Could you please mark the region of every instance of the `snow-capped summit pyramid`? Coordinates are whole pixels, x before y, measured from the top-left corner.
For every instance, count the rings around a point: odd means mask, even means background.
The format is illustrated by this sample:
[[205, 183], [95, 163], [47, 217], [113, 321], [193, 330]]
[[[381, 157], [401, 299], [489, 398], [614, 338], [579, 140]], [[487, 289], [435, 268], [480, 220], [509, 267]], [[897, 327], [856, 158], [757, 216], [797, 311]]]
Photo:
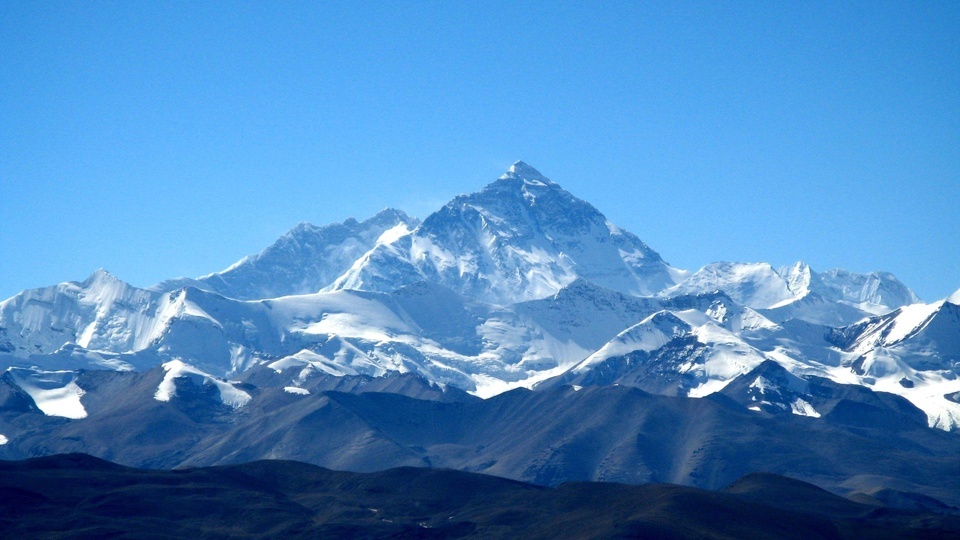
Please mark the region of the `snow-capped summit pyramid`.
[[506, 304], [550, 296], [579, 277], [611, 289], [635, 295], [649, 295], [673, 285], [683, 273], [672, 268], [654, 251], [632, 234], [616, 227], [591, 205], [569, 193], [527, 164], [519, 161], [497, 180], [476, 193], [458, 196], [427, 218], [410, 234], [376, 246], [333, 284], [330, 289], [354, 288], [387, 291], [422, 280], [439, 283], [469, 297], [500, 304]]
[[544, 176], [536, 169], [522, 161], [516, 161], [498, 180], [506, 180], [517, 179], [530, 185], [557, 185], [553, 182]]
[[316, 292], [327, 286], [350, 267], [356, 260], [373, 247], [382, 236], [405, 234], [418, 225], [419, 221], [396, 209], [388, 208], [361, 223], [351, 217], [341, 223], [318, 226], [303, 221], [258, 254], [246, 257], [223, 271], [210, 274], [194, 280], [182, 278], [167, 281], [154, 286], [155, 290], [170, 291], [189, 285], [238, 299], [250, 300]]

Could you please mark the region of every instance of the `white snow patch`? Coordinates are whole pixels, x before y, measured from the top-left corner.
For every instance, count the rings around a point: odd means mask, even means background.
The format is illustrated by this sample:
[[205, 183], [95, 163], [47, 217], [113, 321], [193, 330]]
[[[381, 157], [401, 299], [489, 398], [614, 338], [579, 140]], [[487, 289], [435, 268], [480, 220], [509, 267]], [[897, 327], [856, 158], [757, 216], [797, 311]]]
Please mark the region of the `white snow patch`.
[[720, 391], [728, 384], [730, 383], [732, 379], [709, 379], [698, 387], [690, 389], [686, 397], [697, 398], [702, 398]]
[[765, 394], [768, 388], [772, 386], [768, 380], [761, 376], [760, 376], [748, 386], [750, 388], [754, 388], [758, 390], [761, 394]]
[[915, 304], [902, 307], [893, 324], [889, 331], [884, 338], [885, 344], [892, 344], [901, 341], [921, 326], [942, 306], [943, 301], [930, 304]]
[[605, 345], [574, 368], [574, 372], [582, 373], [610, 358], [625, 355], [635, 351], [649, 352], [661, 348], [676, 336], [690, 329], [687, 323], [671, 312], [661, 311], [650, 316], [633, 326], [623, 331]]
[[797, 398], [791, 405], [791, 410], [794, 415], [806, 416], [815, 418], [819, 418], [821, 415], [811, 404], [801, 398]]
[[376, 242], [378, 244], [389, 244], [410, 233], [410, 229], [404, 223], [400, 223], [380, 235]]
[[960, 305], [960, 289], [959, 289], [953, 293], [944, 300], [947, 302], [956, 305]]
[[48, 372], [11, 368], [10, 372], [17, 385], [31, 397], [39, 409], [47, 416], [56, 416], [74, 419], [81, 419], [86, 417], [87, 413], [81, 402], [80, 398], [86, 392], [77, 385], [75, 380], [76, 374], [71, 371], [52, 371]]
[[0, 435], [0, 446], [7, 444], [9, 441], [7, 437], [1, 434]]
[[287, 393], [299, 395], [309, 395], [310, 391], [306, 389], [298, 387], [290, 386], [286, 386], [283, 390]]
[[226, 405], [236, 408], [244, 406], [251, 400], [251, 396], [245, 392], [236, 388], [231, 384], [206, 373], [179, 360], [172, 360], [161, 365], [166, 372], [163, 379], [157, 389], [154, 398], [159, 401], [169, 401], [176, 393], [176, 379], [182, 377], [195, 377], [201, 380], [201, 384], [212, 384], [216, 386], [220, 394], [221, 401]]

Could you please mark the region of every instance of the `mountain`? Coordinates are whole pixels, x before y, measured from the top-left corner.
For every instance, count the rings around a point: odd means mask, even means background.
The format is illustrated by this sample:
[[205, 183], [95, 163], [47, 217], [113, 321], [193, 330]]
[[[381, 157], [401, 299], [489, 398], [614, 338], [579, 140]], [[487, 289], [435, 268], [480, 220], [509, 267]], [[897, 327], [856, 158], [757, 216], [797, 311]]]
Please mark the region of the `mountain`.
[[[662, 310], [624, 331], [567, 372], [544, 385], [570, 384], [579, 386], [621, 384], [664, 395], [705, 396], [720, 391], [761, 364], [774, 364], [804, 382], [791, 385], [775, 385], [780, 390], [790, 390], [790, 403], [778, 402], [778, 406], [794, 404], [786, 410], [799, 415], [816, 416], [817, 408], [807, 409], [798, 399], [809, 404], [809, 393], [797, 393], [795, 388], [822, 379], [819, 385], [854, 385], [901, 396], [926, 414], [929, 426], [949, 430], [960, 427], [960, 378], [960, 306], [946, 300], [928, 304], [913, 304], [856, 324], [837, 328], [794, 319], [777, 324], [748, 308], [741, 308], [739, 318], [718, 319], [719, 309]], [[681, 299], [703, 297], [675, 297], [681, 307], [690, 305]], [[724, 312], [737, 313], [735, 303]]]
[[915, 304], [899, 308], [893, 312], [866, 320], [858, 324], [833, 330], [829, 337], [832, 344], [844, 352], [844, 366], [860, 376], [862, 380], [875, 388], [903, 395], [928, 413], [931, 425], [951, 430], [960, 425], [960, 402], [954, 396], [960, 389], [957, 373], [960, 368], [960, 306], [955, 294], [947, 299], [929, 304]]
[[[956, 393], [949, 319], [936, 339], [893, 347], [905, 368], [898, 368], [894, 387], [872, 367], [889, 364], [882, 355], [837, 344], [837, 336], [857, 332], [846, 327], [894, 308], [884, 305], [915, 301], [916, 296], [889, 274], [816, 273], [803, 263], [777, 270], [765, 263], [713, 263], [690, 275], [667, 266], [656, 252], [529, 166], [518, 161], [502, 177], [477, 193], [459, 196], [421, 223], [393, 209], [360, 223], [352, 219], [324, 227], [301, 224], [258, 255], [244, 259], [226, 271], [195, 280], [177, 280], [140, 290], [100, 270], [85, 281], [26, 291], [0, 304], [0, 364], [55, 372], [88, 369], [146, 370], [175, 361], [210, 376], [236, 378], [251, 369], [265, 366], [285, 376], [294, 388], [317, 376], [377, 376], [408, 372], [485, 397], [516, 388], [560, 381], [629, 384], [658, 393], [702, 396], [715, 391], [769, 359], [799, 375], [824, 377], [838, 383], [873, 385], [906, 396], [928, 413], [933, 425], [954, 426], [953, 401], [942, 396]], [[681, 321], [652, 346], [641, 335], [673, 317]], [[926, 310], [915, 303], [898, 308], [910, 313]], [[920, 388], [943, 390], [940, 396], [920, 395]]]
[[70, 282], [44, 288], [25, 291], [0, 303], [0, 354], [11, 355], [19, 358], [54, 353], [66, 344], [75, 344], [86, 349], [116, 351], [137, 350], [145, 347], [155, 335], [162, 295], [134, 287], [121, 281], [101, 268], [82, 282]]
[[419, 225], [419, 221], [396, 209], [386, 209], [361, 223], [353, 219], [320, 227], [302, 222], [258, 254], [243, 258], [225, 270], [195, 279], [180, 278], [163, 282], [153, 287], [156, 291], [167, 292], [187, 286], [192, 286], [242, 300], [251, 300], [314, 293], [327, 286], [350, 268], [353, 263], [380, 242], [388, 241], [407, 232]]
[[293, 459], [338, 469], [372, 471], [401, 466], [448, 467], [548, 485], [574, 481], [667, 482], [715, 490], [757, 471], [785, 474], [873, 504], [948, 511], [959, 504], [960, 402], [960, 291], [941, 301], [925, 304], [889, 273], [816, 272], [803, 263], [777, 269], [766, 263], [713, 263], [692, 274], [670, 267], [656, 252], [522, 161], [477, 193], [457, 197], [422, 222], [390, 209], [372, 218], [319, 227], [302, 223], [259, 254], [203, 278], [174, 280], [141, 290], [99, 269], [87, 279], [23, 292], [0, 303], [0, 459], [18, 459], [55, 453], [82, 452], [128, 465], [153, 468], [225, 465], [260, 459]]
[[517, 162], [498, 180], [476, 193], [459, 196], [424, 220], [412, 233], [375, 247], [332, 284], [329, 289], [360, 289], [388, 291], [420, 281], [442, 284], [466, 297], [503, 305], [550, 296], [579, 277], [606, 288], [634, 295], [650, 295], [674, 284], [684, 273], [671, 267], [654, 251], [632, 234], [615, 226], [591, 205], [575, 197], [525, 163]]
[[759, 310], [775, 323], [797, 318], [821, 324], [840, 325], [850, 324], [871, 316], [886, 313], [894, 309], [919, 302], [919, 298], [893, 275], [885, 272], [858, 274], [839, 269], [818, 273], [802, 262], [776, 270], [768, 263], [750, 263], [716, 262], [705, 266], [676, 285], [659, 294], [665, 296], [699, 294], [722, 291], [742, 305]]
[[[959, 434], [927, 429], [921, 413], [901, 399], [859, 387], [859, 396], [840, 389], [820, 403], [814, 395], [808, 403], [821, 408], [822, 417], [759, 413], [721, 394], [699, 399], [654, 395], [626, 386], [559, 386], [538, 391], [518, 389], [484, 400], [442, 390], [413, 375], [382, 377], [325, 377], [309, 388], [276, 386], [266, 380], [216, 381], [195, 373], [169, 379], [169, 366], [145, 372], [88, 371], [76, 375], [86, 417], [70, 420], [27, 407], [0, 410], [0, 430], [7, 442], [0, 446], [0, 459], [17, 459], [51, 453], [83, 452], [131, 466], [165, 468], [233, 464], [259, 459], [292, 459], [341, 470], [374, 471], [396, 466], [447, 467], [552, 486], [572, 481], [667, 482], [717, 490], [750, 472], [765, 471], [788, 475], [845, 495], [888, 489], [920, 494], [954, 506], [960, 503]], [[224, 400], [224, 384], [250, 398], [240, 403]], [[5, 376], [0, 379], [0, 398], [14, 388]], [[876, 411], [858, 422], [858, 407]], [[157, 394], [170, 384], [174, 390], [167, 396]], [[327, 390], [334, 383], [341, 391]]]
[[907, 400], [894, 394], [871, 391], [863, 386], [852, 384], [841, 384], [819, 377], [802, 378], [791, 373], [778, 363], [767, 360], [748, 373], [730, 382], [719, 393], [754, 411], [771, 414], [791, 414], [823, 419], [828, 422], [859, 427], [869, 427], [887, 429], [914, 429], [927, 424], [926, 415]]
[[[580, 483], [548, 488], [482, 475], [449, 470], [398, 468], [367, 474], [340, 472], [290, 461], [268, 460], [233, 466], [161, 471], [122, 467], [81, 453], [0, 463], [0, 491], [13, 495], [0, 501], [0, 527], [14, 537], [152, 537], [161, 526], [165, 536], [180, 538], [344, 537], [359, 538], [612, 538], [619, 537], [698, 538], [835, 538], [946, 537], [960, 533], [960, 518], [919, 511], [895, 511], [877, 504], [856, 503], [797, 480], [770, 474], [751, 474], [716, 492], [663, 484], [639, 486], [605, 483]], [[218, 493], [215, 505], [209, 496]]]
[[702, 397], [717, 391], [739, 375], [749, 371], [767, 359], [763, 353], [747, 344], [717, 321], [701, 312], [692, 309], [683, 311], [660, 311], [627, 329], [551, 384], [594, 385], [624, 385], [663, 395]]
[[[438, 283], [418, 282], [389, 293], [344, 290], [245, 302], [189, 286], [166, 293], [137, 289], [99, 270], [100, 279], [25, 292], [4, 304], [11, 322], [5, 327], [20, 339], [0, 354], [0, 366], [38, 367], [46, 370], [97, 369], [145, 370], [172, 361], [183, 362], [207, 374], [234, 377], [260, 364], [283, 372], [296, 366], [301, 373], [290, 380], [302, 380], [310, 373], [381, 376], [393, 372], [417, 372], [431, 380], [487, 396], [554, 376], [586, 357], [623, 328], [661, 308], [660, 301], [629, 296], [578, 280], [547, 298], [502, 308], [465, 298]], [[71, 332], [49, 332], [50, 325], [69, 320]], [[84, 330], [98, 339], [77, 343]], [[135, 305], [130, 301], [96, 301], [118, 297], [138, 299]], [[18, 323], [24, 312], [31, 317], [26, 326]], [[94, 299], [91, 307], [79, 300]]]
[[866, 274], [853, 273], [839, 268], [820, 273], [815, 272], [805, 263], [799, 262], [791, 267], [783, 267], [777, 272], [787, 281], [790, 288], [797, 296], [802, 297], [809, 293], [816, 293], [829, 300], [847, 303], [878, 314], [899, 307], [920, 302], [919, 298], [893, 275], [886, 272], [873, 272]]
[[705, 266], [675, 286], [661, 293], [667, 296], [683, 294], [695, 294], [722, 291], [739, 303], [752, 308], [768, 308], [794, 298], [794, 296], [781, 276], [768, 263], [741, 263], [717, 262]]
[[[11, 495], [0, 500], [0, 527], [14, 537], [152, 537], [161, 526], [165, 536], [180, 538], [344, 537], [359, 538], [579, 538], [648, 537], [671, 538], [823, 538], [946, 537], [960, 532], [960, 518], [917, 511], [894, 511], [880, 505], [853, 502], [800, 481], [769, 474], [750, 474], [718, 492], [661, 484], [639, 486], [605, 483], [576, 483], [552, 489], [489, 476], [449, 470], [398, 468], [367, 474], [339, 472], [291, 461], [267, 460], [232, 466], [166, 471], [126, 468], [79, 453], [0, 464], [0, 491]], [[209, 496], [219, 494], [214, 504]]]

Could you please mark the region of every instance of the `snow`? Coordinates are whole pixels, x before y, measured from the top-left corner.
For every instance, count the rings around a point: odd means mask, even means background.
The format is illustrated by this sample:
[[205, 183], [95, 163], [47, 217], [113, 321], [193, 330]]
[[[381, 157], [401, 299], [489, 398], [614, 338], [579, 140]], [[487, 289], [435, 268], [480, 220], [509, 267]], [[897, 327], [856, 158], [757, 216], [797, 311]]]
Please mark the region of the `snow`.
[[706, 265], [683, 281], [663, 293], [668, 296], [674, 296], [682, 294], [697, 294], [723, 291], [737, 302], [748, 307], [761, 309], [770, 308], [778, 304], [796, 299], [796, 295], [789, 289], [786, 281], [768, 263], [745, 263], [717, 262]]
[[309, 395], [310, 391], [306, 389], [297, 387], [287, 386], [283, 388], [284, 392], [292, 394], [301, 395]]
[[268, 364], [268, 367], [279, 373], [291, 368], [298, 367], [303, 369], [297, 379], [304, 380], [310, 373], [310, 367], [319, 372], [335, 376], [342, 376], [355, 375], [359, 374], [357, 370], [350, 367], [349, 363], [342, 362], [343, 356], [341, 353], [339, 362], [313, 351], [304, 349], [293, 355], [289, 356]]
[[7, 437], [1, 434], [0, 435], [0, 446], [7, 444], [9, 441]]
[[258, 254], [245, 257], [224, 270], [195, 279], [179, 278], [158, 284], [150, 289], [160, 292], [169, 292], [187, 285], [243, 300], [254, 300], [299, 294], [309, 294], [325, 288], [346, 271], [381, 239], [386, 240], [403, 232], [401, 228], [412, 229], [420, 223], [400, 211], [388, 208], [361, 223], [351, 218], [341, 222], [322, 226], [300, 223]]
[[960, 305], [960, 289], [959, 289], [953, 293], [944, 300], [947, 302], [956, 305]]
[[821, 416], [819, 412], [817, 412], [811, 404], [801, 398], [797, 397], [791, 405], [791, 412], [796, 415], [818, 418]]
[[943, 301], [930, 304], [918, 304], [902, 307], [899, 313], [883, 339], [884, 343], [891, 344], [896, 343], [903, 340], [910, 334], [919, 329], [943, 305]]
[[161, 295], [130, 286], [101, 269], [82, 282], [70, 282], [39, 289], [28, 290], [0, 303], [0, 328], [4, 328], [14, 347], [13, 355], [23, 358], [37, 353], [51, 354], [70, 342], [89, 349], [117, 352], [142, 349], [140, 337], [149, 333]]
[[753, 388], [759, 390], [761, 394], [765, 394], [770, 389], [774, 387], [768, 380], [761, 376], [755, 379], [749, 386], [749, 388]]
[[547, 297], [580, 276], [628, 294], [651, 294], [675, 283], [675, 273], [656, 253], [634, 236], [614, 226], [595, 208], [573, 196], [529, 166], [519, 162], [498, 180], [476, 193], [459, 196], [426, 219], [410, 233], [391, 242], [378, 244], [360, 258], [325, 290], [353, 288], [388, 291], [423, 280], [440, 283], [470, 298], [501, 305]]
[[615, 338], [588, 357], [574, 368], [574, 373], [582, 373], [610, 358], [621, 356], [637, 351], [649, 352], [661, 348], [678, 335], [691, 329], [690, 325], [682, 320], [677, 315], [667, 311], [660, 311], [618, 334]]
[[382, 233], [378, 238], [376, 242], [378, 244], [389, 244], [395, 242], [401, 237], [411, 233], [410, 228], [404, 223], [400, 223]]
[[83, 389], [78, 386], [75, 380], [76, 374], [71, 371], [40, 371], [24, 369], [12, 368], [8, 370], [17, 385], [32, 398], [36, 405], [45, 415], [63, 417], [73, 419], [81, 419], [87, 417], [87, 412], [81, 402], [81, 398], [85, 393]]
[[183, 377], [192, 377], [196, 379], [202, 384], [212, 384], [217, 387], [222, 403], [235, 408], [243, 407], [251, 400], [251, 396], [242, 390], [238, 389], [231, 384], [201, 371], [194, 367], [187, 364], [180, 360], [175, 360], [162, 364], [165, 374], [155, 393], [154, 400], [166, 402], [176, 395], [176, 379]]

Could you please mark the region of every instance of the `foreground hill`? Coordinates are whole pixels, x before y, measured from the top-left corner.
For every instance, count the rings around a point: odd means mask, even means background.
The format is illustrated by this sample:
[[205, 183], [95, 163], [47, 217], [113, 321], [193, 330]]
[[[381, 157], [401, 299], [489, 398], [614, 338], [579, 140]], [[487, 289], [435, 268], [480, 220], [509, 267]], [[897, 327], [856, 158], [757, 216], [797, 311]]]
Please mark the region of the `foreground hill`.
[[0, 462], [0, 528], [9, 537], [35, 537], [78, 538], [131, 536], [139, 538], [314, 538], [319, 537], [384, 538], [612, 538], [623, 537], [690, 538], [956, 538], [960, 533], [960, 516], [891, 510], [876, 504], [856, 503], [796, 480], [768, 474], [749, 475], [719, 492], [662, 484], [638, 486], [604, 483], [575, 483], [548, 488], [482, 475], [448, 470], [401, 468], [368, 474], [337, 472], [292, 461], [258, 461], [240, 465], [167, 471], [126, 468], [79, 453], [15, 462]]

